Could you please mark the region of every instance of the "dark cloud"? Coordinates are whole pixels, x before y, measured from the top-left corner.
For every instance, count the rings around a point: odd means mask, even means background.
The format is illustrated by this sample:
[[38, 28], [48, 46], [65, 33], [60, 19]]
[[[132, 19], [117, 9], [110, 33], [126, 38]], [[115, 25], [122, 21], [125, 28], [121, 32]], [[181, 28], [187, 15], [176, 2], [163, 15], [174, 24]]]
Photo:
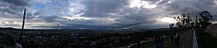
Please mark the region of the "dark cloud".
[[[85, 6], [85, 9], [78, 13], [75, 14], [77, 14], [84, 13], [80, 16], [90, 18], [96, 19], [94, 18], [117, 18], [113, 21], [115, 21], [115, 23], [107, 24], [103, 24], [101, 23], [106, 23], [102, 20], [75, 20], [72, 21], [68, 20], [64, 20], [63, 24], [64, 24], [63, 28], [152, 28], [167, 27], [167, 25], [166, 23], [154, 24], [158, 21], [155, 20], [159, 17], [171, 17], [169, 16], [164, 16], [161, 14], [166, 14], [170, 15], [173, 13], [178, 14], [183, 13], [197, 14], [202, 11], [207, 10], [211, 12], [217, 12], [214, 10], [210, 10], [216, 8], [214, 1], [208, 0], [209, 1], [199, 0], [145, 0], [143, 1], [147, 1], [152, 5], [157, 5], [157, 7], [153, 8], [154, 9], [139, 7], [141, 8], [133, 8], [127, 7], [129, 4], [129, 0], [84, 0], [79, 3]], [[58, 18], [60, 17], [43, 17], [43, 19], [47, 19], [47, 22], [52, 22], [59, 21], [54, 19]], [[115, 15], [110, 15], [113, 14]], [[202, 6], [204, 7], [201, 7]]]
[[[44, 4], [40, 4], [40, 5], [44, 5], [46, 6], [39, 9], [37, 8], [33, 8], [38, 6], [32, 6], [34, 2], [33, 2], [29, 0], [0, 0], [0, 18], [8, 18], [4, 20], [7, 21], [11, 23], [16, 22], [16, 20], [22, 18], [24, 8], [29, 8], [27, 12], [27, 23], [30, 22], [30, 25], [33, 24], [35, 25], [32, 27], [44, 27], [55, 28], [55, 26], [50, 26], [50, 25], [51, 24], [56, 26], [57, 22], [61, 24], [63, 28], [132, 28], [151, 28], [151, 27], [155, 28], [162, 27], [166, 27], [167, 25], [166, 23], [156, 24], [154, 23], [159, 22], [155, 20], [159, 17], [173, 17], [173, 15], [179, 15], [182, 13], [184, 13], [192, 15], [192, 17], [198, 15], [199, 12], [204, 11], [208, 11], [216, 18], [217, 13], [216, 15], [217, 9], [216, 11], [217, 5], [217, 1], [213, 0], [141, 0], [144, 2], [148, 2], [148, 4], [139, 5], [135, 4], [136, 5], [140, 7], [129, 7], [131, 1], [134, 1], [132, 0], [74, 0], [71, 2], [65, 2], [61, 0], [53, 2], [54, 1], [49, 2], [49, 4], [45, 4], [48, 2], [44, 2]], [[76, 18], [76, 17], [71, 20], [63, 17], [72, 17], [75, 16], [80, 16]], [[39, 25], [37, 26], [33, 23], [36, 22], [39, 24], [43, 24], [43, 23], [47, 25]], [[147, 8], [154, 4], [156, 7]], [[9, 24], [6, 26], [15, 26], [16, 24], [11, 25]], [[72, 8], [74, 8], [74, 10], [72, 9], [72, 12], [70, 12], [71, 7]], [[14, 19], [14, 21], [10, 20], [6, 20], [9, 19]], [[75, 6], [70, 6], [72, 4]], [[84, 19], [84, 18], [88, 18], [89, 19]], [[84, 9], [82, 8], [84, 5]], [[112, 21], [109, 19], [113, 19]], [[47, 24], [45, 23], [50, 23], [50, 24]], [[8, 23], [3, 23], [6, 24]]]
[[116, 12], [119, 8], [123, 8], [122, 7], [127, 5], [128, 4], [128, 0], [88, 0], [81, 3], [84, 4], [86, 8], [85, 12], [84, 12], [83, 16], [90, 17], [108, 17], [109, 16], [108, 13], [111, 13]]
[[42, 17], [37, 17], [40, 19], [47, 22], [55, 22], [59, 20], [55, 20], [61, 18], [58, 16], [40, 16]]
[[21, 16], [21, 12], [22, 13], [24, 8], [28, 6], [28, 1], [26, 0], [0, 0], [0, 8], [1, 6], [0, 11], [3, 13], [5, 13], [14, 15], [14, 17], [19, 16]]
[[[81, 3], [84, 4], [86, 8], [86, 10], [85, 10], [83, 15], [81, 16], [90, 17], [105, 18], [116, 16], [113, 18], [118, 18], [114, 21], [116, 21], [119, 23], [110, 24], [111, 26], [118, 27], [124, 27], [136, 25], [150, 23], [156, 22], [151, 18], [154, 18], [155, 17], [153, 13], [152, 15], [150, 11], [149, 13], [147, 9], [143, 9], [139, 10], [131, 8], [127, 8], [128, 4], [129, 6], [129, 1], [131, 0], [111, 0], [113, 1], [109, 0], [108, 1], [106, 0], [87, 0], [89, 1], [85, 1]], [[117, 14], [117, 16], [108, 14], [110, 13], [113, 14]], [[93, 21], [91, 22], [96, 22], [94, 21]]]
[[1, 1], [7, 2], [14, 5], [21, 6], [27, 6], [28, 4], [28, 0], [0, 0]]

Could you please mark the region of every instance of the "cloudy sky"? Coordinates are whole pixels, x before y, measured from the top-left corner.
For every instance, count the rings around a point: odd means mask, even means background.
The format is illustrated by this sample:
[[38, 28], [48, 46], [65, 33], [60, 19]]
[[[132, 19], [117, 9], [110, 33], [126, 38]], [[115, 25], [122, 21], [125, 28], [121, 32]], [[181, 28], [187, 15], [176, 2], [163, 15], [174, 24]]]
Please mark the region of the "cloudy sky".
[[173, 23], [172, 18], [171, 20], [172, 17], [180, 15], [180, 13], [184, 13], [188, 14], [192, 16], [196, 16], [198, 12], [205, 11], [209, 11], [214, 17], [214, 22], [216, 19], [215, 15], [217, 15], [217, 1], [215, 0], [0, 0], [0, 27], [7, 27], [20, 28], [22, 20], [23, 12], [24, 8], [27, 8], [26, 24], [25, 27], [27, 29], [53, 29], [57, 28], [57, 26], [59, 23], [61, 28], [72, 29], [94, 28], [95, 29], [116, 28], [161, 28], [168, 27], [168, 24]]

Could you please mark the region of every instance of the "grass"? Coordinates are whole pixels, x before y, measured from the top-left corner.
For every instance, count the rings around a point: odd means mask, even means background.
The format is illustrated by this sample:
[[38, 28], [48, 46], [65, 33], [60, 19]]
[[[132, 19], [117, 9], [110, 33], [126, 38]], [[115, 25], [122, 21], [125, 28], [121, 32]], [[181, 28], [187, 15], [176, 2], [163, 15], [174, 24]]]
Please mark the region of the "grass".
[[199, 31], [198, 34], [198, 38], [199, 36], [198, 40], [198, 44], [200, 48], [217, 48], [217, 38], [213, 36], [212, 36], [209, 34], [205, 32]]

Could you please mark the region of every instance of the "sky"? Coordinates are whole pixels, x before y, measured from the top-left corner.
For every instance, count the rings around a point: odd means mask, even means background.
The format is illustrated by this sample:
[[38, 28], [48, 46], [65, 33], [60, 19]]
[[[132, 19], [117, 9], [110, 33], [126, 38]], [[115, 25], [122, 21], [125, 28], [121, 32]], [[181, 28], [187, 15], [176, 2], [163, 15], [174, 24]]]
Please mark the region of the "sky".
[[176, 16], [178, 16], [182, 13], [188, 14], [193, 17], [197, 15], [198, 15], [199, 12], [205, 11], [209, 11], [213, 17], [215, 18], [211, 20], [215, 23], [217, 19], [215, 19], [217, 14], [217, 0], [0, 0], [0, 27], [6, 27], [21, 28], [23, 12], [24, 8], [28, 9], [27, 10], [26, 19], [25, 29], [56, 29], [58, 24], [60, 25], [60, 28], [69, 29], [117, 29], [138, 28], [145, 28], [143, 29], [152, 28], [164, 28], [168, 27], [168, 24], [174, 23], [173, 19], [172, 18]]

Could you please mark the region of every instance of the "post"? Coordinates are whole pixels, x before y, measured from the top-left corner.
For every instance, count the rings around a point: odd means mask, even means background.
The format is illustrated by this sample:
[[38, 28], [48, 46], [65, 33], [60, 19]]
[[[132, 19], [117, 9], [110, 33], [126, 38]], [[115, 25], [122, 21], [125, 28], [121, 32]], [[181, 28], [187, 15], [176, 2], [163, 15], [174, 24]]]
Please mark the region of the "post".
[[198, 23], [198, 18], [196, 14], [196, 21], [195, 19], [196, 23]]
[[26, 7], [24, 10], [23, 19], [22, 26], [22, 30], [19, 37], [18, 36], [18, 40], [16, 40], [15, 48], [22, 48], [22, 43], [21, 45], [22, 39], [22, 35], [25, 30], [24, 31], [25, 21], [26, 11]]
[[26, 13], [26, 9], [25, 7], [24, 11], [22, 24], [22, 30], [24, 30], [25, 22], [25, 17]]
[[22, 30], [20, 34], [19, 41], [23, 40], [22, 39], [22, 35], [24, 31], [25, 21], [26, 12], [26, 8], [25, 7], [24, 11], [22, 23]]
[[58, 23], [58, 28], [56, 29], [60, 29], [60, 25]]

